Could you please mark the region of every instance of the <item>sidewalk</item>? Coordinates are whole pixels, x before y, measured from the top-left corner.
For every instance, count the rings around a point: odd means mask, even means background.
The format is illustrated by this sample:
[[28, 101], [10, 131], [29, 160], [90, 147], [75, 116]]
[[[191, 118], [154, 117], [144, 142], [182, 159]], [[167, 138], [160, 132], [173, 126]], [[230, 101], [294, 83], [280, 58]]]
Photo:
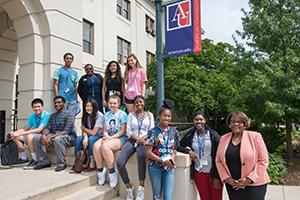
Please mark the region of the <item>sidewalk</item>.
[[[51, 192], [62, 193], [67, 192], [68, 189], [66, 187], [60, 191], [57, 190], [53, 191], [53, 189], [63, 185], [71, 185], [80, 182], [86, 181], [87, 176], [78, 174], [69, 174], [68, 169], [64, 171], [60, 172], [54, 172], [54, 167], [36, 171], [34, 170], [23, 170], [22, 167], [15, 167], [6, 169], [0, 166], [0, 199], [6, 200], [27, 199], [31, 199], [38, 194], [47, 192], [47, 191]], [[266, 200], [296, 200], [300, 199], [300, 186], [286, 186], [268, 185]], [[224, 188], [224, 200], [228, 200], [227, 194]], [[52, 199], [56, 199], [54, 195]]]

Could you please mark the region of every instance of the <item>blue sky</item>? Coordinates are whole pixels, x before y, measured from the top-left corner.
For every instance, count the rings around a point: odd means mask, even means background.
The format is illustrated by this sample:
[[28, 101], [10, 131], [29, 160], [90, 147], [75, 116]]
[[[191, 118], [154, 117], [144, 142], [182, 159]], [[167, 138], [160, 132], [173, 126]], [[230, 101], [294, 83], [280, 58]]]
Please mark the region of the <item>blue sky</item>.
[[241, 18], [243, 15], [240, 8], [244, 8], [247, 12], [249, 9], [248, 4], [248, 0], [202, 0], [201, 2], [202, 10], [201, 8], [202, 14], [202, 28], [204, 29], [205, 33], [203, 37], [212, 39], [215, 42], [227, 42], [231, 44], [234, 44], [232, 37], [232, 34], [236, 35], [235, 30], [242, 30], [242, 23]]

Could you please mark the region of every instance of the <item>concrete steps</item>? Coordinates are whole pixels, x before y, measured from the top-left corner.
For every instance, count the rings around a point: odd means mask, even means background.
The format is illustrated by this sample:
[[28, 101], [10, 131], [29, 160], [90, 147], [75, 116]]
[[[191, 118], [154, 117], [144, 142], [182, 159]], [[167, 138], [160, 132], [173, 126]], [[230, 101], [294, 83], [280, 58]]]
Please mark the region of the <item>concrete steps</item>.
[[[65, 156], [66, 162], [68, 166], [73, 166], [75, 159], [74, 151], [75, 151], [73, 146], [71, 147], [67, 147], [65, 152]], [[47, 149], [48, 156], [50, 161], [52, 162], [50, 163], [56, 163], [57, 161], [56, 153], [55, 152], [54, 148], [51, 147]]]
[[[96, 184], [97, 179], [95, 174], [86, 175], [74, 174], [64, 174], [64, 176], [72, 176], [67, 180], [61, 181], [49, 186], [49, 187], [39, 191], [35, 194], [29, 196], [29, 199], [35, 200], [39, 200], [41, 199], [45, 200], [49, 199], [50, 200], [55, 199], [59, 199], [67, 195], [73, 194], [82, 189], [82, 188], [86, 188]], [[67, 172], [62, 172], [65, 173], [69, 173]]]
[[118, 196], [118, 191], [119, 190], [110, 188], [108, 184], [103, 185], [105, 186], [100, 186], [98, 185], [92, 186], [85, 188], [79, 190], [69, 195], [59, 199], [60, 200], [75, 200], [73, 199], [80, 200], [110, 200]]
[[111, 199], [114, 200], [125, 200], [119, 196], [118, 197]]
[[97, 178], [95, 173], [83, 174], [78, 174], [70, 173], [70, 167], [61, 172], [55, 172], [54, 170], [55, 166], [39, 170], [23, 170], [22, 166], [16, 166], [8, 169], [2, 168], [0, 170], [0, 174], [1, 180], [7, 180], [0, 182], [0, 188], [2, 188], [0, 195], [0, 199], [7, 200], [5, 199], [14, 200], [54, 200], [58, 199], [67, 200], [110, 200], [116, 198], [118, 195], [118, 189], [111, 189], [107, 183], [103, 186], [96, 185]]

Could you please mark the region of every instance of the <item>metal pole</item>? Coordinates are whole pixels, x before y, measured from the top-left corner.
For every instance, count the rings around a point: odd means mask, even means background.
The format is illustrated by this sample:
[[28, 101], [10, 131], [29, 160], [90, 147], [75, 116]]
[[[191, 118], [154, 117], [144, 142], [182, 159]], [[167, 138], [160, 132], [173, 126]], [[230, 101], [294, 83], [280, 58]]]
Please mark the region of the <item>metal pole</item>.
[[156, 69], [157, 89], [157, 101], [156, 103], [157, 115], [165, 97], [164, 96], [164, 70], [162, 54], [163, 53], [162, 44], [162, 19], [161, 15], [162, 11], [162, 0], [155, 0], [156, 12]]

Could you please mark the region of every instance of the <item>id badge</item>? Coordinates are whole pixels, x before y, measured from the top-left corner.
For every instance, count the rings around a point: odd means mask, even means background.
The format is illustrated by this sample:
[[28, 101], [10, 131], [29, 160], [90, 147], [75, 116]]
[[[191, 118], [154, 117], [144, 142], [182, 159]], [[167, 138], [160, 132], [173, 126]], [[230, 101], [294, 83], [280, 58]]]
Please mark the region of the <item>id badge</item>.
[[171, 155], [167, 154], [169, 155], [165, 155], [161, 157], [163, 162], [167, 161], [172, 159]]
[[200, 165], [204, 166], [208, 165], [208, 161], [204, 159], [200, 159]]
[[128, 92], [134, 92], [134, 87], [128, 87]]
[[64, 90], [64, 94], [65, 92], [66, 94], [70, 92], [70, 90], [71, 89], [67, 88]]

